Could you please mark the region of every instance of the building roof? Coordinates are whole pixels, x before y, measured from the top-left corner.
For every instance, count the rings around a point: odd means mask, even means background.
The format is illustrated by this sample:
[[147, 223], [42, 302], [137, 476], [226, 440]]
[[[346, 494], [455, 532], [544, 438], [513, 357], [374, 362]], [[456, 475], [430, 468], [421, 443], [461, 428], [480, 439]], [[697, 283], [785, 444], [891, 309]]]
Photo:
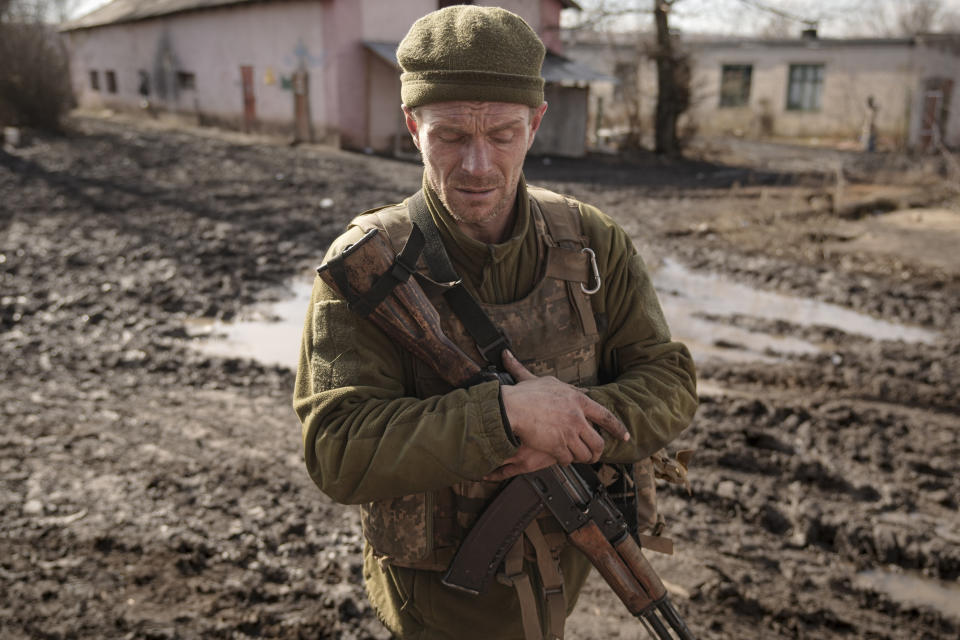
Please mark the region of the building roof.
[[[821, 38], [814, 34], [806, 37], [792, 38], [758, 38], [696, 33], [685, 34], [681, 37], [684, 45], [694, 48], [705, 49], [807, 48], [812, 49], [869, 47], [911, 47], [922, 45], [960, 46], [960, 33], [946, 32], [920, 33], [910, 37]], [[646, 31], [620, 32], [605, 32], [582, 29], [566, 29], [561, 32], [562, 40], [569, 46], [599, 48], [637, 47], [653, 40], [654, 34]]]
[[701, 48], [806, 48], [810, 49], [852, 47], [873, 47], [882, 46], [905, 47], [915, 46], [916, 42], [915, 38], [826, 38], [813, 37], [807, 38], [772, 39], [760, 38], [690, 38], [685, 41], [692, 47]]
[[[615, 82], [616, 79], [595, 71], [589, 67], [547, 50], [542, 68], [542, 75], [547, 83], [569, 83], [603, 81]], [[385, 62], [399, 71], [400, 67], [395, 53], [399, 43], [385, 42], [364, 42], [363, 45]]]
[[384, 42], [365, 42], [362, 44], [385, 62], [398, 70], [400, 69], [396, 54], [398, 43]]
[[113, 1], [79, 18], [65, 23], [60, 27], [60, 31], [69, 31], [148, 19], [182, 12], [199, 10], [261, 1], [263, 0], [113, 0]]
[[[69, 31], [148, 19], [183, 12], [262, 1], [264, 0], [113, 0], [113, 1], [79, 18], [65, 23], [60, 27], [60, 31]], [[573, 0], [559, 0], [562, 8], [581, 10], [579, 4]]]
[[600, 73], [582, 63], [574, 61], [563, 56], [553, 53], [548, 50], [545, 57], [542, 69], [542, 74], [546, 82], [554, 83], [585, 82], [605, 81], [616, 82], [616, 78]]

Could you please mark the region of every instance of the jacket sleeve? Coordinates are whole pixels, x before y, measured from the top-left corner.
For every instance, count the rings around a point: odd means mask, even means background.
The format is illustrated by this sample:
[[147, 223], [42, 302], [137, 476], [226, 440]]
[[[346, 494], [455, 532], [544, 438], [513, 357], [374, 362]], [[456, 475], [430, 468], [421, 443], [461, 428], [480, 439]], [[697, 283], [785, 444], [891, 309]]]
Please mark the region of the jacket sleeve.
[[593, 299], [594, 311], [606, 317], [607, 325], [601, 344], [601, 370], [606, 372], [607, 383], [587, 390], [589, 396], [609, 409], [624, 422], [631, 434], [631, 440], [625, 443], [609, 439], [602, 459], [609, 462], [634, 462], [649, 456], [677, 437], [689, 424], [697, 408], [696, 377], [692, 356], [683, 344], [673, 341], [647, 269], [626, 233], [609, 218], [593, 207], [581, 204], [585, 231], [596, 253], [604, 288]]
[[[323, 492], [340, 503], [359, 503], [447, 487], [463, 480], [476, 480], [497, 467], [516, 450], [507, 437], [501, 417], [498, 383], [489, 382], [422, 400], [410, 396], [409, 363], [401, 349], [369, 321], [356, 315], [318, 276], [315, 283], [303, 331], [293, 402], [302, 426], [305, 462], [310, 476]], [[335, 255], [340, 248], [360, 237], [354, 227], [334, 243], [328, 255]]]

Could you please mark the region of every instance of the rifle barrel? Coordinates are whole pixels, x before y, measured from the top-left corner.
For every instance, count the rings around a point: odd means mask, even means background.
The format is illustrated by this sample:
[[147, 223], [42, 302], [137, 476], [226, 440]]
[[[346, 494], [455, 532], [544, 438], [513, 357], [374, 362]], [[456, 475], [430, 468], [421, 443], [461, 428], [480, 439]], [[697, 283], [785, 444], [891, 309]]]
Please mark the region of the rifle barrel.
[[657, 606], [663, 616], [674, 630], [680, 640], [695, 640], [694, 636], [676, 610], [671, 601], [665, 599]]

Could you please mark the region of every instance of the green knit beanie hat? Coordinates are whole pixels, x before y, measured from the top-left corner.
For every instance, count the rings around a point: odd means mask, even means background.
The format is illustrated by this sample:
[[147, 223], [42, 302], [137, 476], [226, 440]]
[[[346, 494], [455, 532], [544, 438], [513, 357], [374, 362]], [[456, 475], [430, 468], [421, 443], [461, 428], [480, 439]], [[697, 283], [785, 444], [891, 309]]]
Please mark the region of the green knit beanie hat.
[[416, 22], [397, 48], [397, 59], [403, 72], [401, 76], [401, 96], [404, 105], [412, 108], [428, 103], [464, 100], [520, 103], [532, 107], [540, 107], [544, 97], [541, 69], [545, 54], [545, 47], [533, 29], [519, 16], [502, 8], [461, 5], [454, 5], [428, 14]]

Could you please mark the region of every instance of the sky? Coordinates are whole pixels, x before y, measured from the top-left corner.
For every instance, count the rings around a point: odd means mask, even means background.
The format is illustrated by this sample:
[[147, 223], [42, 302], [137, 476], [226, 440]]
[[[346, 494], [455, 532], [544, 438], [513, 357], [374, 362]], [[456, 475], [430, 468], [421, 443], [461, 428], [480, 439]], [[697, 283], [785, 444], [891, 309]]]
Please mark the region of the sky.
[[[670, 24], [684, 32], [747, 36], [756, 35], [776, 23], [789, 34], [798, 35], [803, 26], [801, 22], [790, 21], [748, 6], [748, 2], [758, 2], [797, 16], [819, 20], [818, 27], [820, 34], [829, 37], [893, 35], [881, 32], [896, 25], [895, 15], [897, 8], [928, 0], [678, 0]], [[642, 9], [641, 26], [649, 24], [649, 10], [653, 0], [577, 0], [585, 10], [591, 9], [601, 2], [631, 6]], [[109, 0], [74, 0], [74, 17], [78, 17], [106, 3]], [[945, 14], [954, 14], [960, 30], [960, 0], [938, 0]], [[579, 12], [565, 11], [564, 24], [575, 22]], [[621, 20], [619, 24], [630, 24], [630, 20]]]
[[111, 0], [75, 0], [74, 5], [74, 9], [72, 13], [72, 17], [79, 17], [88, 13], [102, 5], [106, 4]]

